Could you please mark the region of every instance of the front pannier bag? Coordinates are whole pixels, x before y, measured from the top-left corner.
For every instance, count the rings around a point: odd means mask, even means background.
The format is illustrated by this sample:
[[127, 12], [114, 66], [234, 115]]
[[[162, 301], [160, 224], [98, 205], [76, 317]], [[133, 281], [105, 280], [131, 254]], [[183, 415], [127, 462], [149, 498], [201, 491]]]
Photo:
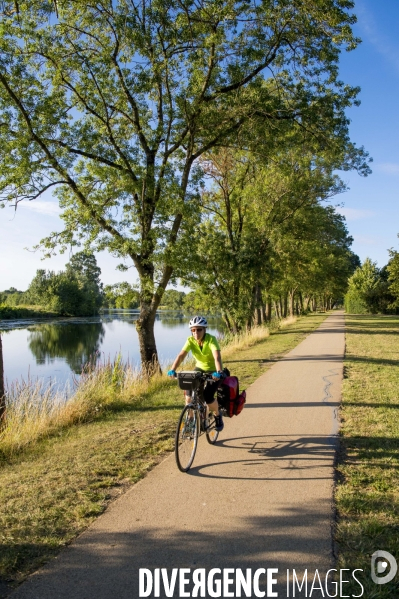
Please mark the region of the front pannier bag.
[[218, 402], [223, 407], [226, 412], [226, 415], [230, 418], [235, 415], [239, 415], [243, 409], [246, 399], [246, 392], [239, 393], [239, 382], [237, 376], [227, 376], [219, 386], [217, 393]]

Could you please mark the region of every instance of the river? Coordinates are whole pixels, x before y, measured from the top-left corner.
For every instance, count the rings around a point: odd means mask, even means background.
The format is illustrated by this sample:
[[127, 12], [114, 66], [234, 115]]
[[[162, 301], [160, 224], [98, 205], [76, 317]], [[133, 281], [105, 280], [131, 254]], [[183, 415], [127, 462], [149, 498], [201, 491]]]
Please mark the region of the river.
[[[133, 365], [139, 366], [140, 360], [138, 338], [134, 322], [138, 316], [138, 311], [130, 310], [116, 310], [91, 318], [61, 318], [48, 321], [0, 321], [0, 329], [2, 333], [5, 381], [9, 385], [12, 381], [30, 378], [32, 380], [42, 379], [44, 383], [54, 382], [61, 387], [79, 377], [83, 367], [90, 359], [98, 361], [106, 359], [113, 359], [120, 353], [123, 359]], [[155, 325], [155, 335], [160, 362], [165, 365], [170, 364], [182, 347], [189, 333], [188, 324], [189, 317], [177, 311], [162, 311], [157, 314]], [[208, 318], [209, 325], [208, 332], [220, 336], [223, 332], [223, 324], [219, 318]]]

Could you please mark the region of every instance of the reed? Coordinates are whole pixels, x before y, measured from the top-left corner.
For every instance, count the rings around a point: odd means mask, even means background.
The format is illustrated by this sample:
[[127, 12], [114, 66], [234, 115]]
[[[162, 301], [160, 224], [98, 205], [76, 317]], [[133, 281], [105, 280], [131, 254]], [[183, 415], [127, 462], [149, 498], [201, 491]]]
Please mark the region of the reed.
[[0, 451], [4, 456], [11, 455], [37, 440], [53, 434], [62, 428], [92, 420], [110, 410], [121, 409], [125, 405], [135, 403], [140, 406], [155, 392], [165, 385], [170, 385], [169, 380], [157, 373], [150, 379], [137, 368], [123, 362], [120, 355], [113, 362], [109, 359], [96, 366], [88, 366], [82, 373], [81, 377], [75, 381], [75, 389], [72, 394], [68, 385], [63, 389], [57, 389], [55, 383], [45, 385], [39, 380], [33, 381], [29, 379], [13, 382], [6, 393], [6, 415], [0, 435]]

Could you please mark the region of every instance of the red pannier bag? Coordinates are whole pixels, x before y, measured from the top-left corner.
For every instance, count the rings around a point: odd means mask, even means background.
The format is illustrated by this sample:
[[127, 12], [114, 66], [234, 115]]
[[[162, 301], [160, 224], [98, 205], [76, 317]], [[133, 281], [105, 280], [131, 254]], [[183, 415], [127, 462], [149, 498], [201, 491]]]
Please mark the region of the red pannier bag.
[[220, 383], [217, 393], [218, 403], [223, 407], [226, 412], [226, 415], [231, 418], [235, 415], [239, 415], [243, 409], [246, 399], [246, 392], [239, 393], [239, 382], [237, 376], [228, 376]]

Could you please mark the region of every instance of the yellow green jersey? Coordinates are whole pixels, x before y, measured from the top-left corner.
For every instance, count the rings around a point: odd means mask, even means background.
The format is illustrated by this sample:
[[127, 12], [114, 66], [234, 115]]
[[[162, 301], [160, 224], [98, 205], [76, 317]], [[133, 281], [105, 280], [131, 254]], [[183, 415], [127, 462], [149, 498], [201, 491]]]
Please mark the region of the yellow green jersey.
[[203, 339], [202, 349], [199, 345], [196, 339], [192, 336], [188, 338], [183, 348], [184, 351], [191, 352], [196, 362], [196, 367], [206, 371], [215, 371], [216, 369], [215, 360], [212, 352], [221, 349], [217, 340], [213, 335], [206, 333]]

